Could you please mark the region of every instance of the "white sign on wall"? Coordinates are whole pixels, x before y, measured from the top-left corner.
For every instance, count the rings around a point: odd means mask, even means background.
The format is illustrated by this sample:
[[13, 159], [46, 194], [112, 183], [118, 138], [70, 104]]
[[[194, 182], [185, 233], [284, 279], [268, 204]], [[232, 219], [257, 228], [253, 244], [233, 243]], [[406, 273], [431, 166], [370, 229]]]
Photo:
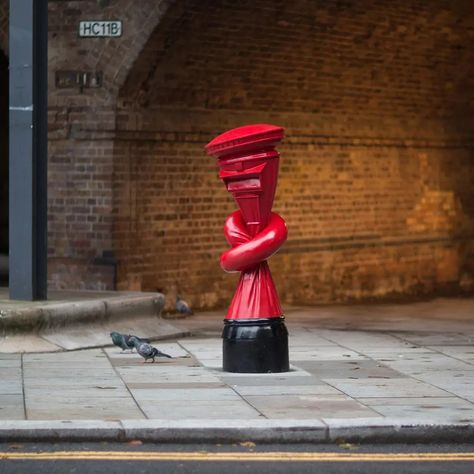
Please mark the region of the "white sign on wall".
[[120, 37], [122, 34], [122, 21], [110, 21], [92, 20], [87, 21], [81, 21], [79, 25], [79, 37]]

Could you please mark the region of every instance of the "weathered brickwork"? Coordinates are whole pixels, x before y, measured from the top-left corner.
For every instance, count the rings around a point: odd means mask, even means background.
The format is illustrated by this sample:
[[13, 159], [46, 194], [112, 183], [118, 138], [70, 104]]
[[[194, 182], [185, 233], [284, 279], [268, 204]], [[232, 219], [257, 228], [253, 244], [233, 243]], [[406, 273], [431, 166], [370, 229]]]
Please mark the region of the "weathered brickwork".
[[223, 220], [234, 207], [217, 176], [214, 161], [200, 152], [208, 139], [229, 128], [252, 122], [270, 122], [286, 127], [287, 139], [279, 148], [282, 154], [280, 178], [274, 209], [285, 217], [289, 226], [289, 241], [270, 263], [283, 300], [294, 304], [427, 294], [472, 289], [472, 243], [474, 210], [472, 148], [473, 53], [472, 8], [467, 2], [315, 1], [280, 2], [261, 0], [254, 2], [174, 2], [144, 48], [121, 91], [117, 126], [115, 198], [116, 213], [114, 238], [120, 261], [118, 279], [120, 288], [163, 289], [166, 293], [184, 292], [196, 306], [209, 307], [227, 302], [235, 285], [235, 279], [221, 273], [217, 265], [219, 253], [226, 247], [222, 234]]
[[8, 54], [8, 17], [9, 5], [8, 0], [0, 0], [0, 49], [6, 54]]
[[[167, 7], [168, 1], [144, 0], [139, 3], [129, 0], [101, 1], [86, 0], [82, 1], [49, 1], [49, 252], [49, 265], [50, 287], [105, 289], [114, 286], [113, 267], [93, 264], [105, 252], [113, 249], [112, 233], [114, 136], [116, 119], [116, 105], [118, 92], [130, 69]], [[124, 26], [122, 38], [78, 39], [78, 25], [81, 20], [112, 19], [122, 19]], [[103, 83], [101, 88], [58, 88], [55, 83], [56, 71], [71, 71], [102, 73]]]
[[[113, 250], [118, 261], [116, 278], [118, 289], [162, 290], [169, 296], [182, 292], [195, 308], [225, 306], [233, 293], [237, 277], [224, 274], [218, 266], [218, 255], [227, 247], [222, 234], [223, 219], [236, 207], [218, 179], [214, 159], [204, 155], [203, 145], [221, 131], [247, 123], [266, 122], [284, 126], [288, 134], [279, 149], [283, 157], [274, 208], [289, 222], [289, 241], [270, 263], [283, 302], [298, 304], [392, 297], [474, 290], [474, 164], [472, 157], [474, 130], [474, 7], [470, 1], [372, 0], [173, 0], [49, 1], [49, 97], [49, 255], [50, 286], [68, 288], [112, 288], [114, 280], [113, 268], [96, 263], [105, 250]], [[118, 39], [78, 39], [78, 22], [85, 19], [123, 19], [124, 35]], [[54, 76], [59, 69], [102, 73], [103, 86], [95, 89], [57, 89]], [[0, 0], [0, 47], [8, 43], [4, 32], [5, 0]]]

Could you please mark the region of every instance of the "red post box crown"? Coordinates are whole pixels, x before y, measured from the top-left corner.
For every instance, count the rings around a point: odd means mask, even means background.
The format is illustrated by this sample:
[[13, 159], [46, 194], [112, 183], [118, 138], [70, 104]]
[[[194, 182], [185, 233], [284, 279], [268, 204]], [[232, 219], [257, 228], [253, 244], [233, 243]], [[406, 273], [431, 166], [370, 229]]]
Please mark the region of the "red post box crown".
[[255, 124], [239, 127], [223, 133], [215, 138], [205, 146], [207, 153], [219, 157], [236, 153], [241, 153], [250, 150], [255, 151], [259, 149], [274, 148], [282, 139], [284, 135], [284, 128], [266, 124]]

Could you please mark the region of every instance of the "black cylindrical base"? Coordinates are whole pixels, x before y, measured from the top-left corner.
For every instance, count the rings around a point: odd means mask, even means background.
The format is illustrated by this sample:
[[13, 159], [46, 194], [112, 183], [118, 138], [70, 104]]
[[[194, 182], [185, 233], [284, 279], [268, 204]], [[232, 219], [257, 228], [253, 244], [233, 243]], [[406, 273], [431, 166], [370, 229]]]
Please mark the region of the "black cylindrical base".
[[284, 317], [275, 318], [235, 320], [225, 319], [223, 333], [223, 370], [228, 372], [247, 373], [276, 373], [289, 371], [288, 338], [288, 332], [284, 323]]

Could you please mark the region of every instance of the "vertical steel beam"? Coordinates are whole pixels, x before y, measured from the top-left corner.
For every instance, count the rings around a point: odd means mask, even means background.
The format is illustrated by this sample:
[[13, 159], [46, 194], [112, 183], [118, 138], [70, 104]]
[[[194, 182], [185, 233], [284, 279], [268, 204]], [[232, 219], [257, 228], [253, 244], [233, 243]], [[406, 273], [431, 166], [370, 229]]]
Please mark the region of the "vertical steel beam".
[[47, 29], [48, 25], [47, 0], [10, 0], [10, 30], [9, 34], [10, 62], [10, 107], [9, 164], [10, 170], [9, 193], [9, 290], [11, 299], [30, 300], [47, 298], [47, 43]]

